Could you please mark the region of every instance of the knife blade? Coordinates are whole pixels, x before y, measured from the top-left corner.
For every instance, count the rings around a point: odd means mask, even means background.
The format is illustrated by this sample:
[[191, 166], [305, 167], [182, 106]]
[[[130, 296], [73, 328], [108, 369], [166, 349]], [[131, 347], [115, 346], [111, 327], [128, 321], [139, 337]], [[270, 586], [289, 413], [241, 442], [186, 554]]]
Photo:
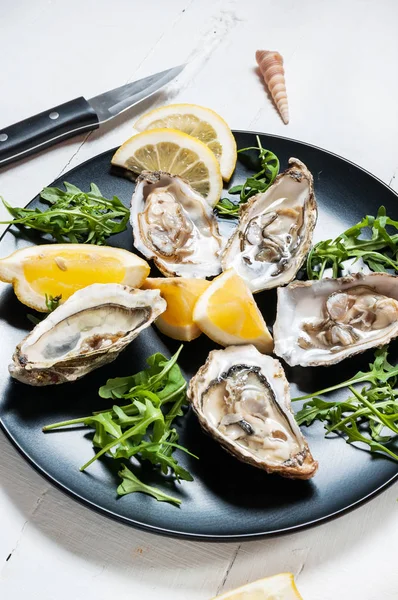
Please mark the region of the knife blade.
[[0, 130], [0, 167], [40, 151], [45, 148], [86, 131], [97, 129], [102, 124], [154, 94], [177, 76], [184, 69], [185, 65], [180, 65], [111, 90], [87, 100], [82, 96], [14, 124]]

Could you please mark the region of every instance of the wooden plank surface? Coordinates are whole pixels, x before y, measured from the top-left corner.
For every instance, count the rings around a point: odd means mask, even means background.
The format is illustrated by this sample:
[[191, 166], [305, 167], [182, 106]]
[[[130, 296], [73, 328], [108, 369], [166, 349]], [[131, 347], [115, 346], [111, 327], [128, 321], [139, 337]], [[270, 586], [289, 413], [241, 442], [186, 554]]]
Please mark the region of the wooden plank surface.
[[[281, 0], [212, 1], [98, 0], [21, 0], [0, 6], [0, 43], [1, 69], [0, 128], [25, 117], [79, 95], [89, 96], [184, 61], [190, 61], [184, 73], [163, 92], [94, 133], [81, 136], [0, 171], [0, 193], [12, 204], [23, 205], [53, 179], [82, 161], [122, 142], [130, 133], [135, 117], [148, 109], [172, 100], [206, 104], [223, 115], [233, 128], [264, 131], [303, 140], [336, 152], [361, 165], [398, 191], [398, 75], [396, 67], [398, 52], [398, 4], [393, 0], [336, 0], [332, 2]], [[260, 577], [287, 570], [294, 572], [305, 600], [379, 600], [395, 600], [398, 596], [394, 539], [398, 533], [397, 484], [356, 511], [318, 528], [283, 537], [255, 542], [224, 544], [197, 543], [158, 537], [104, 519], [62, 494], [35, 473], [0, 433], [0, 599], [5, 600], [93, 600], [141, 598], [145, 600], [208, 600], [215, 594]], [[254, 51], [259, 48], [277, 49], [284, 55], [292, 123], [285, 127], [270, 103], [255, 72]]]

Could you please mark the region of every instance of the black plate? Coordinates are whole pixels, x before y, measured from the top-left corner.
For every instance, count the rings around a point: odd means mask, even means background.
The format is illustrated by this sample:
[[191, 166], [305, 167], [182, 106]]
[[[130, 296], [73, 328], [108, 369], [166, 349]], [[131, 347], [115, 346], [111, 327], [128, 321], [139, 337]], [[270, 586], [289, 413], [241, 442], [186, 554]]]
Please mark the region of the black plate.
[[[180, 509], [138, 493], [116, 498], [117, 466], [110, 460], [97, 461], [84, 475], [78, 469], [93, 454], [88, 430], [75, 430], [42, 434], [41, 429], [44, 424], [85, 415], [103, 406], [97, 395], [98, 388], [111, 376], [121, 376], [133, 373], [144, 367], [145, 358], [156, 351], [171, 354], [179, 345], [151, 328], [140, 335], [116, 362], [90, 374], [78, 382], [55, 387], [32, 388], [11, 380], [6, 368], [15, 346], [31, 327], [25, 315], [30, 311], [16, 300], [11, 286], [3, 286], [0, 297], [0, 308], [3, 321], [0, 355], [0, 414], [2, 427], [12, 442], [35, 468], [63, 490], [90, 507], [125, 523], [161, 533], [202, 539], [225, 540], [275, 534], [308, 526], [340, 514], [373, 496], [398, 477], [398, 464], [384, 457], [372, 455], [348, 445], [340, 438], [325, 440], [323, 426], [318, 423], [304, 430], [314, 456], [319, 460], [320, 468], [314, 479], [308, 482], [287, 480], [276, 476], [270, 476], [231, 457], [202, 432], [194, 415], [189, 411], [181, 424], [181, 442], [200, 457], [199, 461], [184, 455], [179, 458], [196, 479], [177, 487], [183, 501]], [[288, 158], [293, 155], [305, 162], [314, 175], [319, 211], [316, 240], [329, 238], [361, 219], [366, 214], [375, 214], [380, 204], [384, 204], [392, 218], [396, 213], [397, 197], [391, 189], [357, 166], [337, 156], [307, 144], [275, 136], [261, 135], [262, 144], [280, 156], [282, 169], [286, 168]], [[65, 180], [85, 189], [94, 181], [106, 196], [117, 195], [128, 205], [134, 184], [111, 171], [110, 162], [114, 150], [104, 153], [75, 168], [53, 184], [58, 186]], [[338, 382], [366, 366], [374, 353], [370, 352], [333, 367], [286, 369], [294, 396]], [[203, 336], [185, 345], [180, 362], [188, 378], [202, 365], [214, 344]], [[32, 235], [28, 241], [26, 235], [14, 228], [5, 233], [1, 242], [1, 256], [38, 240]], [[275, 293], [269, 292], [256, 296], [269, 323], [274, 319]], [[111, 239], [114, 245], [133, 250], [131, 230]], [[255, 144], [254, 133], [235, 132], [238, 148]], [[239, 161], [232, 184], [241, 183], [247, 175], [246, 168]], [[145, 475], [146, 481], [165, 486], [149, 467]], [[392, 359], [398, 359], [395, 343], [392, 347]], [[29, 206], [39, 203], [36, 197]]]

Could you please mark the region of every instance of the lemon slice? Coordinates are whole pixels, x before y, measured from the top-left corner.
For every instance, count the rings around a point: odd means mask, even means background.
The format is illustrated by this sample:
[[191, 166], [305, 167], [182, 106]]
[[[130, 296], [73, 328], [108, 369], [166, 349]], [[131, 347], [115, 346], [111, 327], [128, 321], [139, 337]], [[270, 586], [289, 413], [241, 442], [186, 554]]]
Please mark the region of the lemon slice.
[[196, 324], [209, 338], [223, 346], [251, 343], [255, 345], [260, 352], [267, 353], [273, 352], [273, 341], [265, 322], [251, 292], [244, 281], [239, 277], [232, 267], [213, 280], [211, 284], [198, 300], [194, 308], [193, 319]]
[[146, 113], [134, 124], [134, 128], [140, 132], [146, 130], [156, 128], [171, 128], [179, 130], [200, 140], [214, 153], [219, 162], [222, 176], [225, 181], [229, 181], [235, 168], [237, 157], [237, 148], [235, 139], [229, 127], [222, 117], [211, 109], [194, 104], [171, 104]]
[[19, 300], [31, 308], [44, 312], [48, 311], [45, 300], [45, 295], [57, 296], [62, 294], [62, 303], [76, 291], [94, 283], [119, 283], [134, 287], [140, 287], [150, 271], [148, 263], [132, 253], [118, 248], [79, 244], [52, 244], [28, 247], [17, 251], [5, 258], [0, 260], [0, 280], [13, 284], [14, 290]]
[[193, 309], [199, 297], [209, 286], [211, 282], [201, 279], [188, 279], [177, 277], [175, 278], [148, 278], [143, 285], [143, 289], [158, 289], [167, 303], [167, 308], [165, 312], [157, 318], [155, 323], [159, 330], [166, 335], [174, 339], [185, 341], [190, 341], [198, 337], [202, 333], [193, 320]]
[[294, 582], [294, 577], [292, 573], [282, 573], [277, 575], [265, 578], [248, 584], [237, 589], [217, 597], [213, 600], [303, 600]]
[[162, 171], [181, 176], [197, 191], [204, 196], [210, 205], [214, 206], [220, 198], [222, 189], [222, 179], [218, 162], [212, 151], [202, 142], [178, 130], [164, 128], [145, 131], [130, 138], [118, 149], [112, 158], [112, 164], [128, 169], [138, 174], [144, 171]]

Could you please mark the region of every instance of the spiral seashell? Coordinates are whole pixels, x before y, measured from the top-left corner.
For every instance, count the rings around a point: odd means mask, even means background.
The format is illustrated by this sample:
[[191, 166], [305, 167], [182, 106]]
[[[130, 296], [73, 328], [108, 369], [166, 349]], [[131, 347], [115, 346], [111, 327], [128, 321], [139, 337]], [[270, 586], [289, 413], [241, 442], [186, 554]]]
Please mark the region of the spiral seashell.
[[289, 124], [289, 115], [288, 104], [285, 80], [285, 75], [283, 65], [283, 57], [276, 51], [257, 50], [256, 53], [256, 60], [262, 75], [272, 97], [281, 116], [284, 123]]

